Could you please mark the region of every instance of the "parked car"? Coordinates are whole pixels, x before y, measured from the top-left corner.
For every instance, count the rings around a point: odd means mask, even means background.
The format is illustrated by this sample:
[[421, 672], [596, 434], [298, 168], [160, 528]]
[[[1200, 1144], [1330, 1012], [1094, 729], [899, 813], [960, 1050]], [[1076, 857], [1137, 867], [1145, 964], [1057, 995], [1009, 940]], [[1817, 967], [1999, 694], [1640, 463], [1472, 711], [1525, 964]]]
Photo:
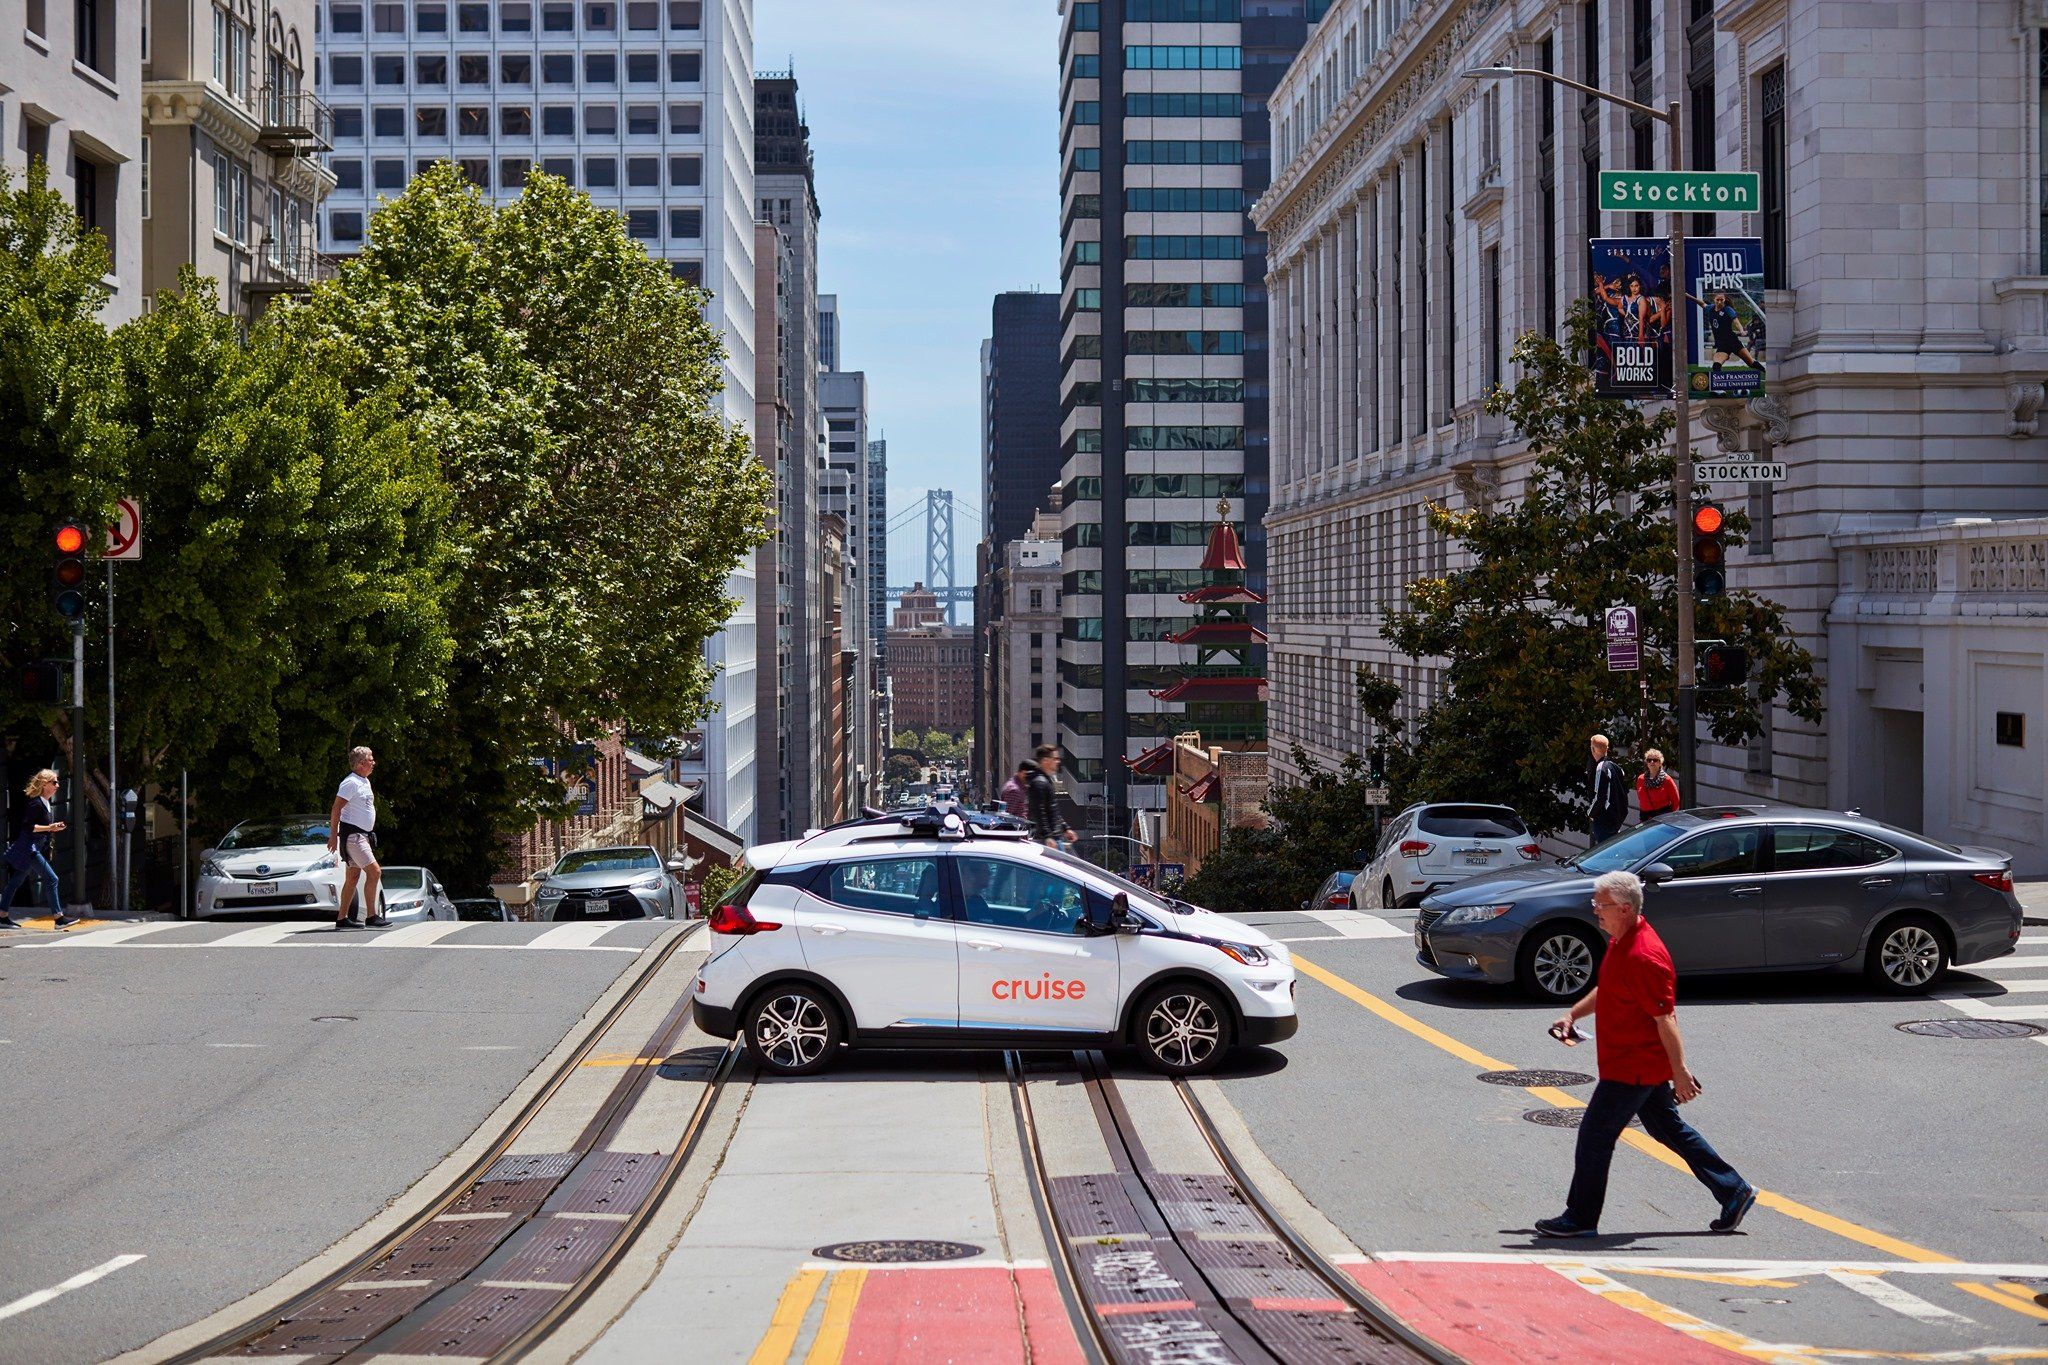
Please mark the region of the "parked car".
[[336, 907], [343, 874], [339, 858], [326, 847], [331, 829], [325, 815], [298, 815], [289, 817], [247, 820], [234, 827], [217, 846], [202, 852], [194, 899], [196, 916], [233, 913], [315, 911], [331, 916]]
[[1419, 803], [1404, 810], [1385, 827], [1378, 852], [1352, 884], [1351, 899], [1354, 909], [1407, 909], [1419, 905], [1425, 896], [1473, 876], [1539, 861], [1542, 851], [1517, 813], [1509, 806], [1473, 803]]
[[494, 922], [510, 922], [515, 918], [504, 904], [494, 897], [458, 898], [452, 902], [457, 918], [463, 921]]
[[1351, 908], [1352, 887], [1358, 874], [1343, 869], [1332, 873], [1321, 884], [1312, 898], [1301, 905], [1302, 910], [1340, 909]]
[[683, 894], [677, 881], [654, 848], [647, 846], [615, 846], [571, 851], [563, 855], [545, 877], [535, 897], [536, 918], [545, 921], [605, 919], [678, 918], [683, 907]]
[[385, 866], [381, 883], [385, 915], [395, 924], [440, 920], [458, 919], [455, 906], [436, 877], [427, 868], [415, 866]]
[[1671, 814], [1628, 830], [1572, 861], [1512, 867], [1466, 881], [1423, 900], [1415, 935], [1419, 963], [1444, 976], [1519, 985], [1549, 1002], [1574, 999], [1592, 985], [1605, 944], [1590, 906], [1594, 878], [1611, 870], [1633, 871], [1646, 882], [1645, 915], [1669, 949], [1680, 975], [1818, 969], [1860, 963], [1874, 988], [1893, 995], [1921, 994], [1931, 989], [1950, 965], [1980, 962], [2014, 952], [2023, 923], [2006, 853], [1986, 848], [1958, 848], [1860, 816], [1788, 806], [1714, 806]]

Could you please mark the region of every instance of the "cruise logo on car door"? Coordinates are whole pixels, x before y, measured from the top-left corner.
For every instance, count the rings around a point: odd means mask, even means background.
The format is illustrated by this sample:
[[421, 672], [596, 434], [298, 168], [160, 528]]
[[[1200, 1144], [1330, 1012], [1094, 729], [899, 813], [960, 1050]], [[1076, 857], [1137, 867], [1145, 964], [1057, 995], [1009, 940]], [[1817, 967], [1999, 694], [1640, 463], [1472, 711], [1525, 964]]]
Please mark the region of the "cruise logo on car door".
[[1019, 979], [997, 980], [991, 984], [992, 998], [999, 1000], [1083, 1000], [1086, 995], [1086, 982], [1079, 980], [1060, 980], [1051, 977], [1050, 973], [1042, 973], [1038, 980]]

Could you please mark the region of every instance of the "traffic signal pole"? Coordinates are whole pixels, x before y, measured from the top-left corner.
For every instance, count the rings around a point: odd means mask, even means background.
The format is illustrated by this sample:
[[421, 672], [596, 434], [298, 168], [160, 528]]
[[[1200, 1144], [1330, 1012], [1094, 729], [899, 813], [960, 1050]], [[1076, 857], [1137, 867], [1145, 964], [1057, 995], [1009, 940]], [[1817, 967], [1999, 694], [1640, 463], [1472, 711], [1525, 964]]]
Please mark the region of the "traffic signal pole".
[[85, 627], [81, 618], [72, 620], [72, 750], [70, 768], [70, 807], [68, 811], [68, 832], [72, 835], [74, 896], [82, 897], [85, 893], [88, 864], [88, 822], [85, 817], [85, 746], [86, 724], [85, 701]]
[[[1693, 489], [1690, 450], [1689, 355], [1689, 301], [1686, 294], [1684, 213], [1674, 205], [1670, 212], [1670, 286], [1672, 302], [1672, 349], [1671, 370], [1675, 420], [1672, 518], [1676, 552], [1676, 614], [1675, 669], [1677, 682], [1675, 716], [1681, 801], [1688, 805], [1697, 801], [1698, 779], [1696, 722], [1697, 680], [1695, 604], [1691, 554]], [[1663, 117], [1667, 125], [1670, 170], [1686, 170], [1679, 100], [1669, 100]]]

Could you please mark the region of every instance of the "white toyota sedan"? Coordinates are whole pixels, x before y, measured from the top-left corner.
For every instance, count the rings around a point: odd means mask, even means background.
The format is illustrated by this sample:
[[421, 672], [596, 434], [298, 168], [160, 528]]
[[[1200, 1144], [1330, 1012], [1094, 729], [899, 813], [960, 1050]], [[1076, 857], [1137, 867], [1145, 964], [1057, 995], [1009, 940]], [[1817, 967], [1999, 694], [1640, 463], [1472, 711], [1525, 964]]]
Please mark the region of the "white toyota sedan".
[[768, 1074], [805, 1075], [830, 1065], [841, 1047], [1134, 1048], [1153, 1069], [1184, 1076], [1214, 1070], [1232, 1046], [1278, 1043], [1296, 1032], [1295, 973], [1288, 950], [1255, 928], [1150, 891], [1016, 833], [975, 828], [950, 809], [873, 818], [747, 851], [745, 877], [710, 913], [714, 946], [694, 985], [694, 1017], [714, 1037], [742, 1036], [758, 1065]]
[[254, 819], [236, 825], [218, 845], [202, 854], [195, 896], [196, 914], [202, 915], [263, 912], [318, 912], [335, 915], [343, 873], [339, 858], [327, 849], [330, 828], [325, 815], [301, 815], [275, 819]]

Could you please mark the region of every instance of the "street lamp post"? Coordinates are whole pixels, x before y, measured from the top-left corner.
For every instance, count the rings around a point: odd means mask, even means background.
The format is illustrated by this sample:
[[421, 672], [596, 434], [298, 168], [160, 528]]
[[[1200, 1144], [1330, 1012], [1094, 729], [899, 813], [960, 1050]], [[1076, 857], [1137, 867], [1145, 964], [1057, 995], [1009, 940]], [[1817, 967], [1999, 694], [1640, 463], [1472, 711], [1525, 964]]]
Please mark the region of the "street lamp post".
[[[1675, 421], [1671, 514], [1676, 545], [1676, 620], [1675, 669], [1677, 677], [1676, 718], [1680, 770], [1685, 776], [1685, 791], [1697, 794], [1696, 698], [1697, 694], [1695, 610], [1691, 545], [1692, 484], [1689, 393], [1680, 376], [1688, 362], [1688, 313], [1684, 288], [1684, 213], [1675, 206], [1669, 210], [1670, 286], [1672, 298], [1672, 355], [1670, 367]], [[1669, 170], [1686, 171], [1679, 100], [1670, 100], [1662, 110], [1538, 68], [1476, 67], [1460, 73], [1467, 78], [1529, 77], [1551, 82], [1628, 109], [1666, 124]]]

